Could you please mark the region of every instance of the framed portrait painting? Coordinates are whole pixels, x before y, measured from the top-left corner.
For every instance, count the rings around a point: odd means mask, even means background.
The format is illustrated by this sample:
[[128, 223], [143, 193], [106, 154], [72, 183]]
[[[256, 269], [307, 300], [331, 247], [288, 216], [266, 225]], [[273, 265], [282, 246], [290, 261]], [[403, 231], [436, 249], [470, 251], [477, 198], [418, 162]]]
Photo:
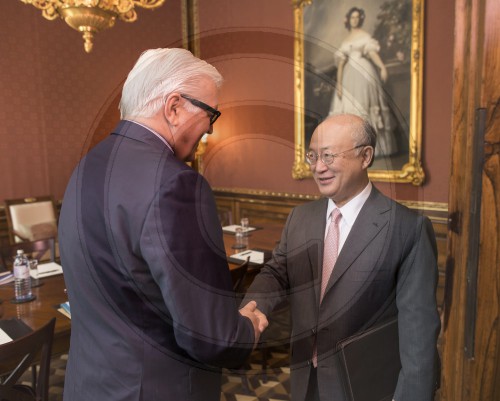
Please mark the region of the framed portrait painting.
[[403, 182], [421, 186], [425, 177], [421, 164], [423, 43], [423, 0], [340, 0], [332, 1], [310, 0], [293, 0], [295, 25], [294, 74], [295, 108], [295, 157], [292, 174], [296, 180], [312, 176], [304, 157], [313, 131], [318, 124], [330, 115], [350, 113], [362, 116], [370, 122], [377, 132], [377, 143], [374, 163], [369, 172], [370, 178], [375, 181]]

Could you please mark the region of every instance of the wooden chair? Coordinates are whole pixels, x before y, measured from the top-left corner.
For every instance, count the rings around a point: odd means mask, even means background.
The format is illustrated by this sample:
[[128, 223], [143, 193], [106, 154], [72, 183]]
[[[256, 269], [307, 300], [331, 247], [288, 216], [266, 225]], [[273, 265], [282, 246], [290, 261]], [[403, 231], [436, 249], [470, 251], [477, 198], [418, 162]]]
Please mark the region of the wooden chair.
[[[2, 368], [7, 367], [9, 368], [6, 374], [0, 384], [0, 400], [4, 401], [48, 401], [48, 396], [50, 369], [51, 352], [55, 322], [55, 318], [53, 318], [43, 327], [11, 342], [0, 345], [0, 359]], [[19, 379], [23, 373], [27, 371], [32, 366], [33, 377], [32, 386], [18, 383]], [[40, 368], [37, 376], [34, 366], [38, 361], [37, 356], [40, 356], [39, 363]]]
[[0, 254], [2, 265], [6, 268], [11, 270], [13, 261], [18, 249], [22, 249], [27, 256], [33, 259], [37, 259], [40, 261], [49, 262], [47, 261], [54, 262], [56, 259], [56, 243], [55, 238], [48, 238], [34, 241], [27, 241], [7, 246], [0, 248]]
[[240, 294], [244, 292], [245, 280], [249, 265], [249, 257], [248, 259], [237, 267], [231, 270], [231, 274], [233, 285], [233, 289], [235, 293]]
[[233, 220], [232, 211], [230, 210], [219, 210], [218, 212], [218, 216], [220, 223], [223, 227], [226, 226], [231, 225], [233, 224]]
[[289, 302], [286, 300], [277, 305], [268, 317], [269, 325], [260, 338], [260, 342], [257, 348], [261, 351], [261, 358], [262, 379], [263, 383], [267, 383], [268, 379], [267, 375], [268, 361], [274, 351], [279, 352], [289, 352], [290, 346], [291, 325], [290, 308]]
[[[290, 332], [291, 328], [290, 315], [290, 310], [288, 301], [284, 301], [276, 306], [272, 313], [268, 316], [269, 324], [268, 328], [264, 331], [257, 346], [255, 351], [260, 351], [261, 357], [261, 362], [262, 380], [265, 384], [268, 380], [267, 374], [268, 361], [274, 349], [281, 352], [289, 350]], [[233, 285], [233, 290], [242, 297], [249, 284], [257, 273], [256, 271], [249, 269], [249, 259], [239, 266], [231, 270]], [[249, 394], [251, 389], [247, 378], [244, 374], [241, 376], [243, 391]], [[245, 369], [251, 370], [250, 365], [246, 363]]]
[[5, 200], [5, 207], [8, 225], [10, 242], [13, 244], [26, 241], [32, 241], [57, 236], [57, 214], [54, 199], [50, 196], [42, 196], [29, 198], [11, 199]]
[[[245, 280], [247, 273], [249, 265], [249, 257], [247, 260], [235, 268], [230, 270], [233, 286], [233, 290], [238, 298], [242, 299], [244, 294], [246, 281]], [[246, 394], [250, 394], [250, 388], [248, 380], [245, 373], [242, 373], [241, 376], [243, 390]], [[244, 366], [246, 371], [252, 368], [248, 363]], [[235, 370], [234, 374], [238, 374]]]
[[[272, 313], [268, 316], [269, 324], [268, 328], [264, 331], [257, 346], [255, 351], [260, 351], [261, 357], [261, 362], [262, 380], [265, 384], [268, 380], [267, 374], [268, 362], [273, 350], [282, 352], [289, 349], [290, 332], [291, 328], [290, 319], [290, 311], [288, 301], [284, 301], [276, 306]], [[258, 272], [254, 270], [249, 269], [249, 259], [236, 268], [231, 270], [233, 282], [233, 288], [235, 292], [243, 297], [250, 283]], [[242, 387], [245, 392], [250, 392], [249, 383], [245, 375], [242, 375]], [[246, 364], [245, 369], [251, 369], [250, 365]]]

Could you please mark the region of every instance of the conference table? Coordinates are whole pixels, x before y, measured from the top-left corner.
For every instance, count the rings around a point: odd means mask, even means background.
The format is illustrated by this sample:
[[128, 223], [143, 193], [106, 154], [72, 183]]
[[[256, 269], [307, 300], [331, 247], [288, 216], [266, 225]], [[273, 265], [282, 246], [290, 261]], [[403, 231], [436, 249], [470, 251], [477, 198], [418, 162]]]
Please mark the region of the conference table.
[[[58, 310], [60, 304], [68, 300], [65, 288], [64, 278], [62, 274], [40, 279], [41, 285], [32, 289], [36, 299], [28, 303], [15, 304], [10, 302], [14, 295], [14, 288], [13, 283], [0, 285], [0, 319], [9, 319], [16, 318], [21, 320], [34, 330], [41, 328], [52, 318], [56, 317], [52, 354], [56, 356], [68, 352], [70, 339], [71, 325], [71, 320]], [[266, 225], [248, 233], [246, 237], [248, 244], [246, 249], [264, 251], [268, 257], [280, 236], [282, 227], [277, 225]], [[231, 255], [243, 251], [241, 248], [236, 250], [231, 247], [235, 244], [235, 235], [224, 233], [224, 242], [228, 259], [229, 269], [237, 267], [240, 262], [232, 259]], [[253, 264], [254, 268], [259, 266]]]
[[4, 284], [0, 286], [0, 298], [2, 302], [0, 305], [0, 315], [1, 319], [9, 319], [16, 318], [21, 320], [34, 330], [39, 329], [55, 316], [56, 320], [52, 351], [52, 355], [59, 355], [67, 352], [69, 348], [69, 343], [71, 327], [71, 323], [70, 319], [57, 310], [60, 304], [67, 301], [67, 297], [63, 275], [58, 275], [40, 279], [41, 286], [32, 288], [32, 292], [37, 298], [30, 302], [15, 304], [10, 301], [14, 295], [14, 287], [13, 283]]
[[[232, 247], [236, 244], [236, 238], [234, 234], [223, 231], [225, 249], [230, 269], [237, 267], [237, 265], [243, 262], [243, 260], [236, 260], [231, 256], [239, 253], [246, 252], [251, 250], [263, 252], [265, 259], [268, 259], [281, 236], [282, 226], [277, 224], [267, 224], [263, 226], [256, 226], [254, 230], [250, 231], [244, 235], [244, 242], [247, 247], [236, 249]], [[250, 263], [255, 266], [259, 263]]]

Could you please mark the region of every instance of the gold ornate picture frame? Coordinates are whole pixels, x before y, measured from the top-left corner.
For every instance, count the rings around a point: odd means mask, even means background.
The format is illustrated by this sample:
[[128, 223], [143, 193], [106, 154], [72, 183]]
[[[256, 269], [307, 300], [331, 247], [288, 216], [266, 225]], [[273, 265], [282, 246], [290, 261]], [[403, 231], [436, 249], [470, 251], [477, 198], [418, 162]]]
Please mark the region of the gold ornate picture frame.
[[[425, 175], [421, 163], [423, 60], [423, 36], [424, 0], [340, 0], [333, 2], [323, 2], [319, 0], [292, 0], [295, 24], [294, 63], [295, 129], [295, 155], [292, 175], [295, 180], [313, 176], [305, 159], [305, 153], [314, 128], [343, 102], [336, 97], [356, 100], [354, 88], [350, 93], [345, 77], [340, 97], [337, 91], [338, 70], [335, 59], [360, 60], [354, 67], [367, 76], [366, 80], [374, 80], [378, 82], [382, 104], [379, 110], [386, 110], [384, 117], [374, 122], [384, 130], [379, 136], [380, 152], [369, 172], [370, 179], [374, 181], [385, 181], [422, 185]], [[365, 33], [366, 41], [371, 41], [363, 49], [375, 49], [387, 72], [385, 83], [375, 56], [369, 61], [364, 50], [354, 54], [357, 45], [345, 37], [351, 32], [349, 22], [355, 11], [362, 20], [361, 28]], [[374, 116], [371, 110], [359, 114]], [[393, 145], [386, 145], [384, 134]], [[359, 79], [350, 81], [358, 84]], [[347, 67], [344, 63], [343, 72]]]
[[182, 47], [191, 51], [195, 56], [200, 57], [199, 23], [199, 17], [198, 0], [181, 0], [182, 24]]

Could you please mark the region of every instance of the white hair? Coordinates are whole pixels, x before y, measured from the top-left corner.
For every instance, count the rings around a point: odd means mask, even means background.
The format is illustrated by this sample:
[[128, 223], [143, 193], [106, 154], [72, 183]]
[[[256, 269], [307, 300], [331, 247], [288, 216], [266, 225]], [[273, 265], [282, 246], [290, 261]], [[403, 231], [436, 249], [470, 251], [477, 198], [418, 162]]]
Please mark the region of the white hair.
[[[196, 57], [188, 50], [177, 48], [161, 48], [144, 51], [129, 74], [123, 88], [122, 95], [119, 107], [122, 119], [137, 117], [151, 118], [164, 104], [168, 95], [174, 92], [193, 94], [199, 87], [201, 81], [208, 78], [213, 80], [217, 88], [221, 87], [223, 79], [217, 69], [205, 61]], [[186, 102], [186, 108], [190, 108], [191, 105]]]

